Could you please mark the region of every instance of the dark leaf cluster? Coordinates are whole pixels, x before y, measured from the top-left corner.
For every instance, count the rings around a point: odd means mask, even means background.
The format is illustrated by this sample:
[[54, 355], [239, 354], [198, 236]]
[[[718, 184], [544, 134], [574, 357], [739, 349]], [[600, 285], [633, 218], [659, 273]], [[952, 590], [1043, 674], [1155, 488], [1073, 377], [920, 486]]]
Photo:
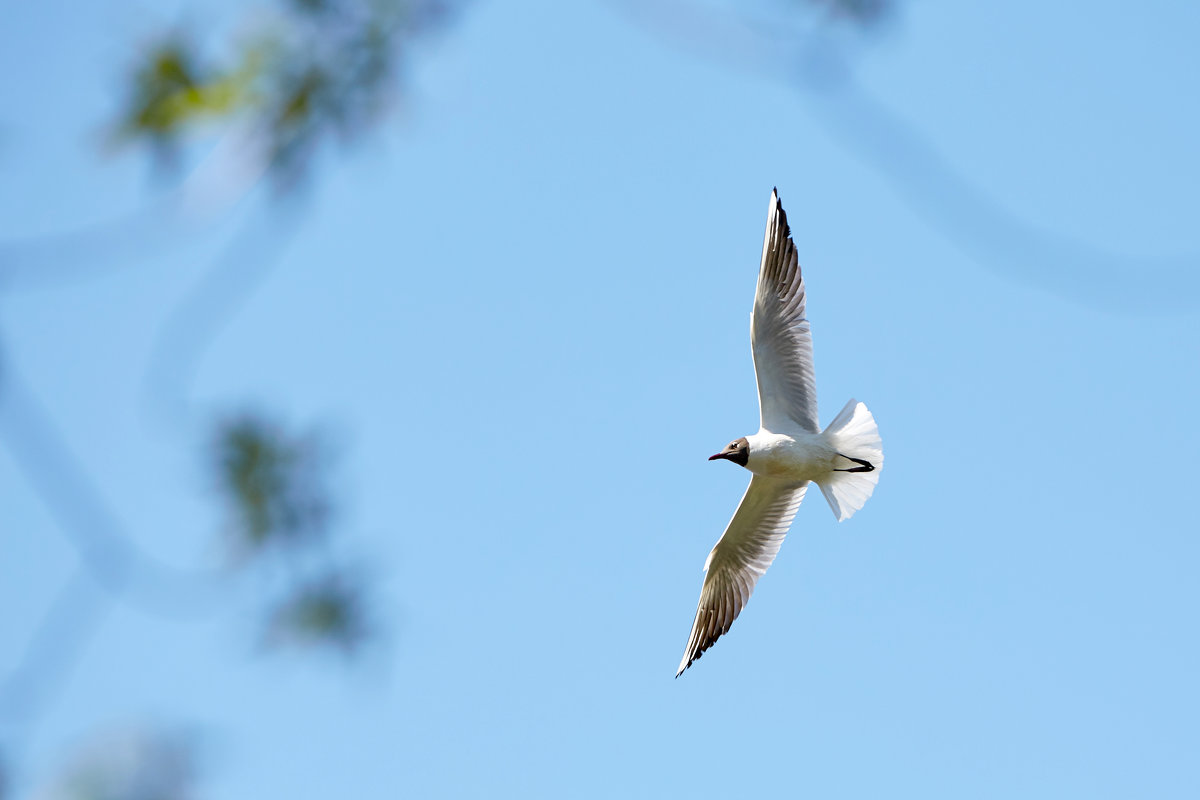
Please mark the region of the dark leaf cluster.
[[347, 655], [353, 655], [371, 638], [372, 630], [368, 622], [368, 608], [357, 575], [335, 572], [330, 572], [297, 586], [275, 609], [268, 622], [266, 641], [270, 646], [313, 647], [335, 647]]
[[838, 19], [847, 21], [861, 27], [866, 28], [873, 26], [885, 20], [894, 10], [894, 3], [890, 0], [804, 0], [805, 4], [816, 6], [824, 9], [832, 16]]
[[328, 552], [334, 533], [331, 493], [327, 485], [330, 457], [321, 437], [313, 433], [293, 433], [262, 415], [243, 414], [218, 424], [213, 449], [217, 487], [229, 520], [229, 528], [235, 550], [244, 555], [241, 568], [261, 574], [274, 597], [268, 604], [263, 640], [268, 646], [329, 647], [351, 655], [367, 642], [371, 633], [363, 575], [338, 566]]
[[324, 485], [325, 459], [318, 438], [310, 435], [291, 436], [279, 426], [263, 417], [246, 415], [218, 424], [215, 448], [215, 465], [218, 488], [226, 503], [231, 519], [231, 531], [238, 549], [255, 551], [272, 544], [288, 545], [298, 539], [322, 537], [327, 533], [331, 504], [328, 488]]

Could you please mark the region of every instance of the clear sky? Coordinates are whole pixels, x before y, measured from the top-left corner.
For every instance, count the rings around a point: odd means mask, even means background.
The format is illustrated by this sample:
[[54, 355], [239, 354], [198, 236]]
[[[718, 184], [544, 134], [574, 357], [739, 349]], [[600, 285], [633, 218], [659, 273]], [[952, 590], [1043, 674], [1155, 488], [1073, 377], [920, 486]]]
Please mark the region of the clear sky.
[[[911, 2], [877, 37], [845, 37], [845, 85], [829, 60], [785, 53], [764, 1], [748, 34], [687, 22], [680, 3], [530, 2], [479, 2], [413, 57], [405, 99], [394, 118], [350, 154], [324, 157], [301, 228], [270, 273], [198, 357], [186, 388], [196, 408], [263, 407], [298, 427], [330, 423], [339, 433], [339, 523], [353, 552], [367, 554], [390, 645], [357, 668], [255, 656], [237, 616], [178, 623], [114, 604], [23, 749], [22, 792], [46, 785], [81, 740], [130, 725], [190, 731], [202, 740], [203, 798], [434, 797], [1186, 798], [1200, 796], [1200, 518], [1195, 499], [1200, 471], [1200, 113], [1200, 6], [1177, 3]], [[219, 562], [219, 524], [198, 455], [203, 432], [148, 412], [145, 381], [167, 320], [246, 219], [272, 237], [267, 193], [255, 192], [231, 213], [172, 237], [148, 255], [66, 280], [0, 284], [0, 418], [35, 398], [142, 549], [181, 569]], [[770, 187], [779, 186], [806, 274], [823, 423], [852, 395], [870, 405], [888, 457], [874, 498], [841, 525], [811, 491], [778, 558], [730, 633], [676, 681], [707, 555], [746, 486], [744, 471], [705, 457], [758, 425], [747, 325]], [[103, 156], [100, 131], [115, 109], [114, 91], [144, 34], [183, 18], [209, 31], [237, 20], [237, 5], [50, 1], [7, 9], [0, 51], [0, 241], [72, 229], [135, 210], [157, 191], [138, 152]], [[79, 556], [10, 451], [14, 431], [0, 426], [0, 675], [11, 669]]]

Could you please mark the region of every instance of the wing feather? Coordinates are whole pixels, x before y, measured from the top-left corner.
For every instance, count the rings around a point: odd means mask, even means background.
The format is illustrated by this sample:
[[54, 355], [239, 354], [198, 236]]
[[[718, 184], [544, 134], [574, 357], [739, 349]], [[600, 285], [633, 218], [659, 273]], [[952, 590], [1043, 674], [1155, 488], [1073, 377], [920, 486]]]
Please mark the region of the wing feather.
[[806, 492], [807, 483], [796, 485], [754, 475], [724, 534], [709, 554], [705, 567], [706, 573], [695, 618], [677, 677], [722, 635], [727, 632], [748, 601], [758, 578], [765, 573], [775, 558]]
[[752, 348], [759, 393], [761, 427], [774, 432], [784, 432], [796, 427], [812, 433], [819, 432], [810, 325], [806, 317], [806, 295], [802, 272], [785, 214], [776, 191], [772, 191], [751, 325]]

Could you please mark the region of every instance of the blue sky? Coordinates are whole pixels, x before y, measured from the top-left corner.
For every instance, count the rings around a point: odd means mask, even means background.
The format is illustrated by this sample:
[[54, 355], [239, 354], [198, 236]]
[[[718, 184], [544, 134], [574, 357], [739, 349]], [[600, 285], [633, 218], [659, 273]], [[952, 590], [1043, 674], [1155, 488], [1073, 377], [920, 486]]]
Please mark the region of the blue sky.
[[[23, 790], [44, 785], [76, 745], [96, 733], [139, 724], [196, 731], [203, 742], [205, 798], [352, 797], [1193, 797], [1200, 793], [1200, 671], [1196, 408], [1200, 408], [1199, 121], [1194, 101], [1200, 10], [1175, 4], [911, 3], [879, 37], [844, 41], [850, 85], [815, 84], [770, 33], [756, 46], [616, 3], [479, 2], [414, 57], [406, 99], [393, 119], [352, 153], [325, 158], [302, 226], [270, 273], [199, 356], [186, 388], [197, 410], [261, 406], [299, 427], [328, 422], [339, 432], [339, 523], [353, 552], [368, 553], [391, 645], [347, 674], [318, 663], [255, 658], [237, 598], [213, 620], [179, 623], [115, 604], [24, 748]], [[42, 406], [140, 548], [182, 570], [220, 563], [219, 524], [198, 455], [203, 432], [148, 410], [146, 379], [164, 325], [242, 223], [271, 228], [267, 192], [255, 192], [219, 219], [186, 228], [148, 256], [76, 279], [0, 288], [0, 414], [12, 413], [11, 375]], [[872, 408], [888, 459], [873, 499], [841, 525], [811, 492], [779, 557], [732, 631], [676, 681], [706, 557], [746, 486], [745, 472], [705, 457], [758, 424], [747, 325], [770, 187], [779, 186], [806, 273], [823, 422], [852, 395]], [[0, 34], [0, 239], [73, 229], [139, 208], [155, 190], [137, 153], [102, 156], [99, 135], [132, 50], [157, 25], [187, 18], [214, 31], [236, 19], [236, 6], [57, 2], [14, 8]], [[13, 457], [8, 426], [0, 453], [0, 672], [8, 673], [78, 556]], [[884, 113], [899, 129], [865, 124]]]

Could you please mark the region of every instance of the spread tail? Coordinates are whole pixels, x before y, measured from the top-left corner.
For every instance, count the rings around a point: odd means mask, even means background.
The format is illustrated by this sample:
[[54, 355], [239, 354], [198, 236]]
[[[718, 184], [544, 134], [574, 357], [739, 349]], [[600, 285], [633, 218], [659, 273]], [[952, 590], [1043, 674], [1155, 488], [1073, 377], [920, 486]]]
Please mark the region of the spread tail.
[[883, 461], [882, 443], [875, 420], [864, 404], [851, 399], [822, 434], [841, 457], [837, 459], [838, 466], [826, 476], [816, 480], [838, 521], [845, 520], [864, 505], [875, 489]]

